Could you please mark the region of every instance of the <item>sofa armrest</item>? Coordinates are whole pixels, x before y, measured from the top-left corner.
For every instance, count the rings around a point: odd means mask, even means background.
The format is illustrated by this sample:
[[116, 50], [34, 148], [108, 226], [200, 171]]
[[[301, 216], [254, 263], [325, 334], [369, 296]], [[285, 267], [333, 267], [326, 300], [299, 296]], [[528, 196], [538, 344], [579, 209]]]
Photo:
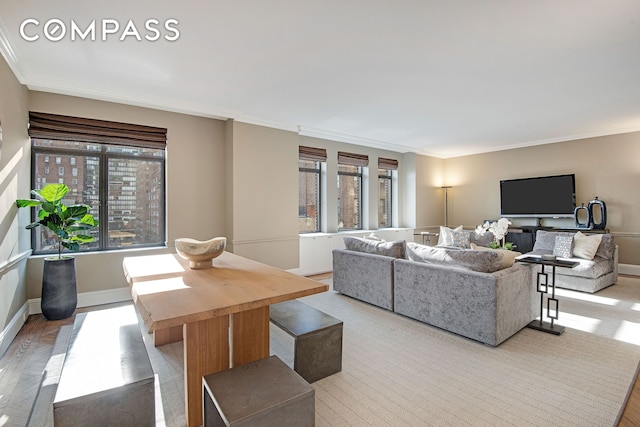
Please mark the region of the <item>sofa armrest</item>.
[[396, 258], [380, 255], [341, 249], [333, 249], [333, 290], [389, 310], [393, 310], [393, 263]]

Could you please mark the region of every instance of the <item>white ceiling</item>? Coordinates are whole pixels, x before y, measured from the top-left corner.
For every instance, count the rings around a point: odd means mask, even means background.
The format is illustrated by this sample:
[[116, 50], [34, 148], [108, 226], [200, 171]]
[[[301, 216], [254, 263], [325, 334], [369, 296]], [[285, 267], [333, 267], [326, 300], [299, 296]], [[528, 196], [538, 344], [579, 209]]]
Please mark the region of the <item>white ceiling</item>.
[[[211, 117], [228, 118], [290, 130], [306, 134], [404, 152], [411, 151], [445, 158], [459, 155], [640, 130], [640, 0], [315, 0], [182, 0], [102, 0], [0, 0], [0, 50], [19, 80], [31, 89], [113, 101]], [[54, 17], [63, 21], [68, 32], [61, 41], [53, 42], [44, 37], [44, 25]], [[96, 40], [70, 40], [71, 21], [84, 31], [94, 19], [97, 23]], [[145, 21], [158, 18], [162, 37], [158, 41], [146, 41]], [[120, 30], [102, 42], [101, 24], [112, 18], [120, 23]], [[162, 38], [175, 34], [162, 28], [167, 19], [177, 19], [178, 40], [171, 42]], [[31, 43], [20, 36], [20, 24], [31, 17], [40, 23], [26, 25], [26, 36], [41, 36]], [[135, 25], [143, 41], [132, 35], [120, 40], [129, 19]]]

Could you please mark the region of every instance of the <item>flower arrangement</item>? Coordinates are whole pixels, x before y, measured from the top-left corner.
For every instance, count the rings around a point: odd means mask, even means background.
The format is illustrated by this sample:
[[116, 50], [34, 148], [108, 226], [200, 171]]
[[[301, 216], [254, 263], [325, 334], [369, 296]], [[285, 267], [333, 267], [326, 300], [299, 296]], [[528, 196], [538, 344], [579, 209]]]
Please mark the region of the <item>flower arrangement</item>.
[[516, 249], [512, 242], [505, 242], [505, 237], [507, 233], [509, 225], [511, 225], [511, 221], [506, 218], [501, 218], [497, 221], [491, 222], [487, 221], [483, 224], [476, 227], [476, 233], [479, 235], [484, 235], [488, 230], [494, 235], [494, 241], [488, 244], [493, 249], [501, 248], [511, 250]]

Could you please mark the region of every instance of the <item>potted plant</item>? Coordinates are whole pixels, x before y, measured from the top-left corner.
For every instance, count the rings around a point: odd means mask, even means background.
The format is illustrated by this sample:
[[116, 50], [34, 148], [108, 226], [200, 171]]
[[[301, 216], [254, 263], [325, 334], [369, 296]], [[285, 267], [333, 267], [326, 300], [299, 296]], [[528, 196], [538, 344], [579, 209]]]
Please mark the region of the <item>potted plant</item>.
[[79, 250], [81, 244], [94, 241], [94, 237], [88, 235], [88, 231], [99, 225], [97, 220], [89, 213], [90, 206], [82, 204], [66, 206], [62, 200], [69, 191], [68, 185], [62, 184], [47, 184], [43, 189], [30, 191], [35, 199], [20, 199], [15, 201], [18, 207], [38, 207], [37, 220], [25, 227], [30, 230], [39, 226], [44, 226], [50, 231], [56, 242], [57, 256], [44, 258], [44, 266], [41, 305], [42, 312], [47, 319], [52, 320], [64, 319], [72, 315], [77, 305], [77, 296], [75, 274], [75, 260], [73, 256], [62, 256], [63, 247], [73, 252]]

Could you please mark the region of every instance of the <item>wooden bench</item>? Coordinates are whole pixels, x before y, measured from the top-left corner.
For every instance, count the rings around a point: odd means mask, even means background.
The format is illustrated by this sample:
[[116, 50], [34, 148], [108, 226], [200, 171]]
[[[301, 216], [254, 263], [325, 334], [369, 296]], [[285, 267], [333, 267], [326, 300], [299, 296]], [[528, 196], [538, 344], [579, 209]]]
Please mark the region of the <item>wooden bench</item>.
[[271, 322], [293, 337], [295, 342], [294, 347], [294, 370], [307, 381], [311, 383], [341, 371], [342, 365], [342, 342], [343, 322], [315, 308], [296, 300], [270, 305], [270, 318]]
[[77, 314], [55, 396], [53, 407], [54, 426], [76, 426], [80, 425], [95, 426], [120, 425], [155, 426], [154, 374], [138, 323], [138, 319], [133, 306], [125, 306]]

